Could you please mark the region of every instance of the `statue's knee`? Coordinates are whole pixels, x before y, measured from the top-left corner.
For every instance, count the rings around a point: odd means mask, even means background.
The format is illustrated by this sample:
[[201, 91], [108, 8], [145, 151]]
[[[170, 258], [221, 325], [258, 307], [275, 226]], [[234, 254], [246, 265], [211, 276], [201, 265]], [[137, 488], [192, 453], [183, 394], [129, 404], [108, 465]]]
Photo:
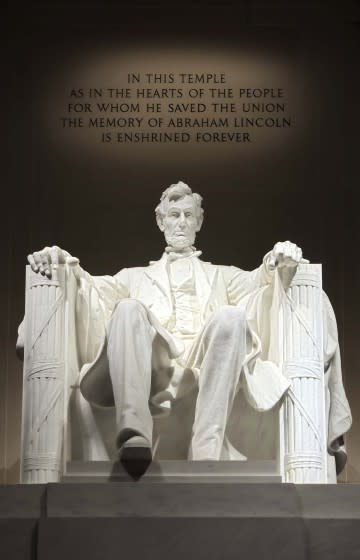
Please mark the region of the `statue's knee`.
[[245, 309], [232, 306], [226, 305], [217, 310], [214, 316], [220, 322], [228, 323], [235, 321], [246, 321]]
[[120, 300], [117, 305], [115, 311], [119, 312], [123, 312], [129, 310], [143, 311], [144, 307], [142, 303], [138, 300], [131, 298], [127, 298]]
[[220, 328], [223, 332], [231, 334], [236, 330], [243, 328], [246, 328], [246, 317], [245, 310], [243, 309], [232, 306], [224, 306], [217, 311], [214, 315], [213, 318], [218, 328]]
[[110, 321], [109, 326], [109, 330], [116, 322], [125, 320], [127, 321], [140, 318], [139, 317], [146, 318], [146, 312], [143, 305], [137, 300], [129, 298], [127, 298], [120, 301], [116, 306], [113, 311]]

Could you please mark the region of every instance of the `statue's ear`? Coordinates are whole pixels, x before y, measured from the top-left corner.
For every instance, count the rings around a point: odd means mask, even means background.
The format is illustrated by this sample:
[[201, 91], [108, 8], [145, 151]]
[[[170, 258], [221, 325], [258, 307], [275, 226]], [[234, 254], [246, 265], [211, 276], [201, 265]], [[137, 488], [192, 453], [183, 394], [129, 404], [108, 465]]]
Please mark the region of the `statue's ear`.
[[202, 226], [203, 220], [203, 213], [198, 219], [198, 223], [196, 228], [196, 232], [199, 232]]
[[164, 232], [165, 227], [164, 227], [163, 223], [163, 219], [161, 215], [159, 214], [157, 214], [156, 217], [157, 224], [160, 230], [160, 231]]

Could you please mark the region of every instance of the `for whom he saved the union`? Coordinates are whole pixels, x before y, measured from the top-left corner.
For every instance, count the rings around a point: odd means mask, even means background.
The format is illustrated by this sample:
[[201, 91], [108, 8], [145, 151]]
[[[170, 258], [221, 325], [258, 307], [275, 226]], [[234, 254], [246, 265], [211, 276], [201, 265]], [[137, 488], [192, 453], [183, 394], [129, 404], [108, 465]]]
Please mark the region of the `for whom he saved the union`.
[[[301, 249], [289, 241], [276, 243], [258, 268], [249, 272], [232, 266], [214, 265], [200, 259], [201, 252], [194, 247], [195, 237], [203, 222], [202, 198], [181, 181], [164, 190], [156, 210], [157, 225], [164, 234], [167, 246], [161, 258], [148, 266], [124, 269], [114, 276], [92, 276], [80, 267], [79, 260], [58, 247], [48, 247], [27, 257], [33, 271], [49, 276], [59, 263], [67, 262], [72, 268], [78, 283], [76, 307], [79, 351], [82, 368], [81, 392], [87, 400], [98, 405], [116, 407], [117, 443], [120, 459], [130, 472], [135, 461], [142, 461], [145, 468], [152, 458], [153, 415], [169, 413], [175, 400], [185, 396], [198, 385], [198, 392], [189, 453], [191, 460], [212, 460], [239, 458], [226, 433], [228, 421], [236, 394], [241, 389], [248, 404], [257, 411], [267, 411], [276, 405], [291, 386], [272, 354], [276, 329], [270, 328], [275, 279], [286, 290], [300, 262], [304, 262]], [[325, 362], [329, 365], [338, 351], [337, 335], [335, 331], [324, 339]], [[346, 422], [335, 418], [330, 423], [329, 446], [343, 435]], [[339, 371], [335, 374], [338, 380], [330, 397], [342, 402], [350, 415]], [[330, 305], [325, 295], [324, 323], [328, 333], [335, 321]]]

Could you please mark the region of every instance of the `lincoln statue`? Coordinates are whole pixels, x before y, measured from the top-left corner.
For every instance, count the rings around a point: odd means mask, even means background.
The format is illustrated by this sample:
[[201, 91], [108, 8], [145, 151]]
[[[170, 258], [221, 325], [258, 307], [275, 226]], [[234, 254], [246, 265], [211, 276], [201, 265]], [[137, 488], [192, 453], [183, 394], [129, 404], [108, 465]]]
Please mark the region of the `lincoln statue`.
[[[166, 244], [162, 257], [146, 266], [122, 269], [114, 276], [92, 276], [81, 268], [79, 260], [68, 252], [55, 246], [30, 254], [28, 260], [32, 270], [50, 278], [61, 262], [70, 265], [77, 280], [77, 341], [81, 365], [81, 393], [90, 402], [102, 406], [116, 406], [116, 442], [120, 460], [130, 474], [135, 463], [145, 469], [152, 459], [153, 416], [169, 414], [175, 401], [184, 397], [197, 386], [198, 392], [188, 458], [192, 460], [218, 460], [224, 457], [231, 458], [232, 446], [227, 435], [227, 425], [236, 394], [242, 391], [248, 404], [257, 411], [268, 411], [280, 401], [289, 389], [290, 381], [283, 373], [276, 358], [276, 338], [271, 319], [277, 290], [286, 291], [300, 262], [306, 262], [299, 247], [288, 241], [276, 243], [254, 271], [245, 271], [233, 266], [215, 265], [201, 259], [201, 251], [195, 247], [195, 238], [203, 223], [202, 197], [181, 181], [165, 189], [156, 210], [158, 228], [164, 233]], [[341, 382], [330, 397], [340, 400], [351, 416]], [[336, 342], [331, 349], [325, 348], [327, 368], [337, 352], [337, 336], [333, 335]], [[324, 321], [331, 325], [333, 313], [325, 295]], [[344, 424], [334, 433], [332, 439], [340, 438], [344, 430]]]

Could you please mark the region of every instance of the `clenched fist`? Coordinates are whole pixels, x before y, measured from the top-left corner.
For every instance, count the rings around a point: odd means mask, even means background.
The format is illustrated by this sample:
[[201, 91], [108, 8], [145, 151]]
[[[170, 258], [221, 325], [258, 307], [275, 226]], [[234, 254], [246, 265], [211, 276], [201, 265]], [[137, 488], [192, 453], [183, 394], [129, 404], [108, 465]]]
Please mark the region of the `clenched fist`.
[[309, 261], [302, 258], [302, 251], [300, 247], [293, 243], [289, 241], [276, 243], [270, 255], [269, 265], [268, 265], [271, 270], [276, 268], [291, 267], [297, 267], [299, 263], [309, 263]]

